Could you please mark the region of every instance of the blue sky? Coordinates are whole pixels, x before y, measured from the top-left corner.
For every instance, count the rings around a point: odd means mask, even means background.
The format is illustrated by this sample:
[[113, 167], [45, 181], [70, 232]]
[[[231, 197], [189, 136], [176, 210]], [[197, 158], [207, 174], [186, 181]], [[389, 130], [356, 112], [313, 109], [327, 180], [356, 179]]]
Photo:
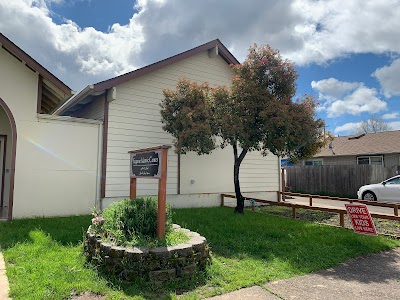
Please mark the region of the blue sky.
[[269, 44], [295, 63], [299, 73], [298, 94], [312, 94], [321, 103], [317, 114], [326, 121], [327, 129], [336, 134], [345, 135], [353, 133], [354, 125], [373, 116], [384, 119], [393, 129], [400, 129], [400, 45], [399, 41], [400, 25], [400, 0], [388, 0], [384, 1], [364, 0], [343, 1], [339, 0], [254, 0], [242, 1], [220, 0], [189, 1], [184, 0], [18, 0], [0, 0], [0, 31], [22, 48], [72, 88], [78, 91], [88, 85], [135, 69], [187, 50], [218, 37], [241, 62], [245, 58], [248, 47], [255, 42], [259, 44]]

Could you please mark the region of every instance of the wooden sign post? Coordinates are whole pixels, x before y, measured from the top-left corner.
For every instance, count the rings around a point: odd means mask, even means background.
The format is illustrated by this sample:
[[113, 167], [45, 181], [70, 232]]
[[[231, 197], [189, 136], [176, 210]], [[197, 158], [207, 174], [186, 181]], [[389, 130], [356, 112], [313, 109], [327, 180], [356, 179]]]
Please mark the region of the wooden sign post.
[[166, 215], [166, 192], [167, 170], [168, 150], [171, 146], [164, 145], [156, 147], [137, 150], [129, 151], [130, 155], [130, 199], [135, 199], [137, 194], [137, 178], [158, 179], [159, 183], [158, 186], [158, 203], [157, 226], [157, 237], [162, 239], [165, 235]]

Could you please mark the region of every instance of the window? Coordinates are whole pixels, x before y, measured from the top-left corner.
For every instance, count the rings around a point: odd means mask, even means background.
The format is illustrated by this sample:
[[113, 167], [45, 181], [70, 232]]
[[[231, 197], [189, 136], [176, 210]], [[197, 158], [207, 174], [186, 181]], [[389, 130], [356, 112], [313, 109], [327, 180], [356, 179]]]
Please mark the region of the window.
[[390, 180], [388, 180], [387, 179], [386, 184], [400, 184], [400, 177], [397, 177]]
[[357, 164], [361, 165], [362, 164], [378, 165], [382, 165], [383, 167], [383, 156], [360, 156], [362, 157], [357, 157]]
[[314, 160], [310, 161], [305, 161], [305, 165], [308, 166], [312, 166], [310, 165], [317, 166], [323, 165], [322, 160]]

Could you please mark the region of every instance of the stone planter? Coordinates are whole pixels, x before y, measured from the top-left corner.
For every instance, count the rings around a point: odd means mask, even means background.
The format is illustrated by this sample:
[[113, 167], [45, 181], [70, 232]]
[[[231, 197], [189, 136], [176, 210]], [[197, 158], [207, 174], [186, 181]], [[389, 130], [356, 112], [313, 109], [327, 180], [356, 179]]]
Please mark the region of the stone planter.
[[114, 275], [123, 280], [130, 281], [134, 281], [140, 278], [154, 282], [162, 282], [184, 278], [190, 278], [198, 272], [204, 270], [205, 266], [211, 262], [209, 250], [206, 239], [198, 234], [187, 229], [181, 229], [179, 225], [174, 224], [174, 230], [183, 230], [189, 237], [189, 241], [185, 243], [174, 246], [168, 247], [146, 248], [142, 247], [122, 247], [113, 245], [102, 241], [97, 237], [88, 231], [84, 243], [84, 250], [89, 260], [93, 261], [103, 267], [108, 274]]

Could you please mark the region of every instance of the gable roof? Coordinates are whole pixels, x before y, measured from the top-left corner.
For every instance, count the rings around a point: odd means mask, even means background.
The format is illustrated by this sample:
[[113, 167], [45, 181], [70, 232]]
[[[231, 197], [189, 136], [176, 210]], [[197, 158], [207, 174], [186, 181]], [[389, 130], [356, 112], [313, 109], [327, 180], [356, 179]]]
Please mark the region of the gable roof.
[[172, 64], [176, 63], [183, 60], [205, 51], [209, 51], [210, 55], [216, 54], [220, 56], [229, 64], [239, 64], [239, 62], [220, 41], [221, 40], [217, 39], [204, 44], [189, 50], [165, 59], [141, 68], [92, 85], [91, 84], [75, 95], [68, 99], [57, 108], [53, 113], [58, 115], [61, 114], [84, 99], [92, 94], [100, 94], [111, 88], [128, 81], [132, 80], [150, 73]]
[[388, 131], [355, 135], [349, 136], [335, 137], [331, 143], [325, 147], [316, 155], [313, 157], [327, 157], [338, 156], [361, 155], [387, 154], [392, 153], [400, 153], [400, 130], [395, 131]]
[[63, 92], [68, 95], [71, 95], [72, 91], [68, 86], [59, 79], [40, 64], [5, 36], [0, 32], [0, 44], [2, 48], [3, 48], [19, 60], [25, 63], [27, 67], [40, 74], [44, 78], [48, 80]]
[[62, 103], [72, 95], [72, 91], [69, 87], [35, 60], [24, 51], [6, 37], [0, 32], [0, 47], [6, 51], [15, 58], [24, 64], [29, 69], [38, 74], [38, 86], [37, 109], [37, 113], [50, 113], [56, 107]]

